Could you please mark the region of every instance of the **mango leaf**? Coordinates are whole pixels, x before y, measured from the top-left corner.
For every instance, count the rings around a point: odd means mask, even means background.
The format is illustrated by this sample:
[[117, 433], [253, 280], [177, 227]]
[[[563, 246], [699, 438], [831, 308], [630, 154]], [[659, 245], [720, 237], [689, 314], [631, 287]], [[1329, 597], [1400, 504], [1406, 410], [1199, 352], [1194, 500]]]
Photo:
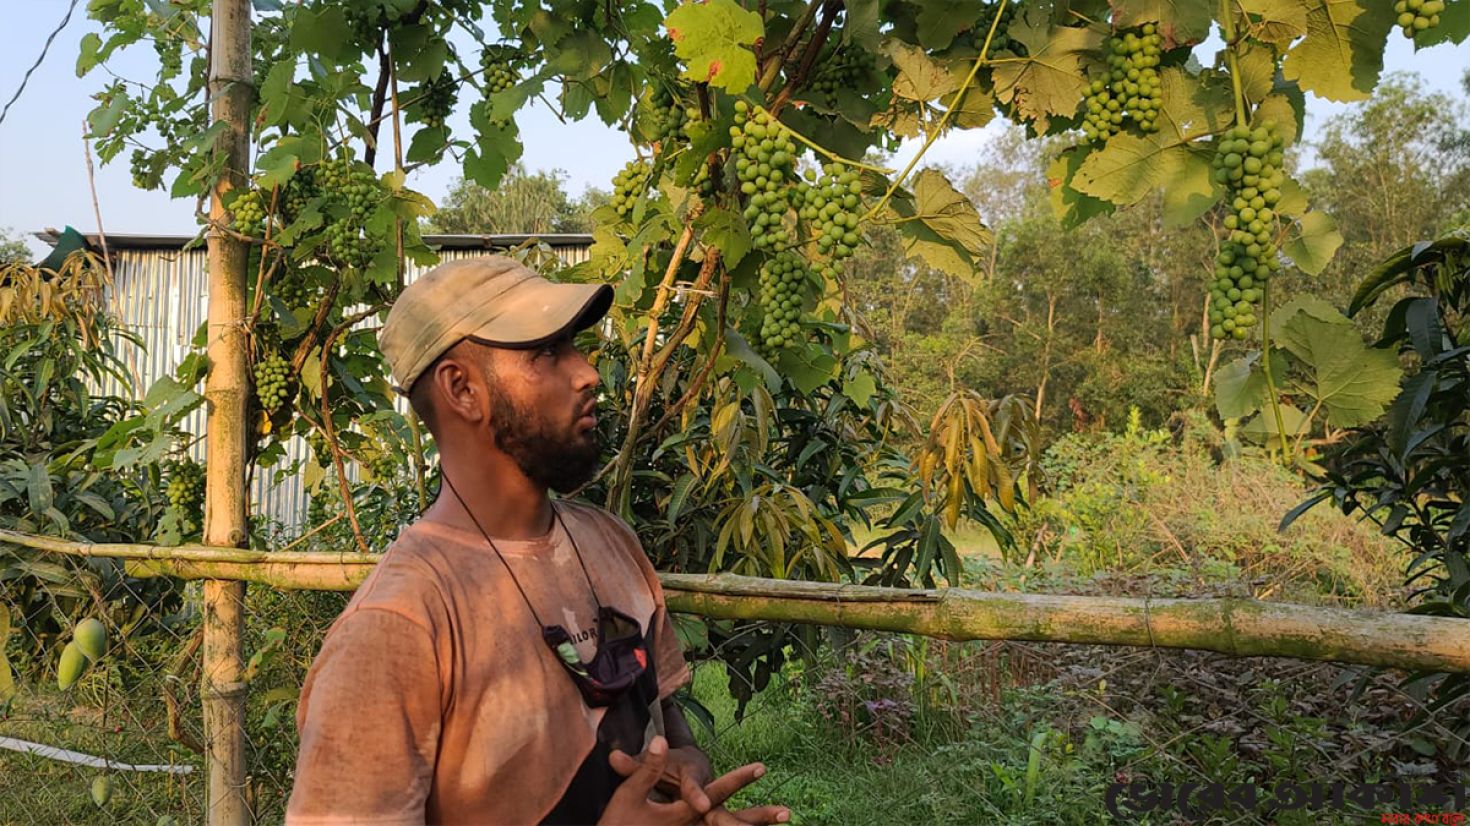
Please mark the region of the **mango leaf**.
[[[1216, 408], [1222, 418], [1242, 418], [1262, 409], [1268, 401], [1268, 391], [1264, 371], [1259, 364], [1260, 352], [1256, 351], [1223, 366], [1216, 371], [1214, 380]], [[1272, 359], [1273, 376], [1285, 376], [1287, 366], [1285, 356], [1279, 351], [1273, 350]]]
[[1313, 275], [1320, 274], [1343, 242], [1343, 236], [1338, 232], [1334, 219], [1322, 212], [1308, 212], [1302, 216], [1281, 249], [1303, 272]]
[[1284, 46], [1307, 33], [1307, 7], [1299, 0], [1238, 0], [1240, 6], [1251, 18], [1246, 25], [1247, 31], [1257, 39], [1279, 46]]
[[1383, 55], [1387, 37], [1394, 23], [1393, 4], [1369, 0], [1306, 0], [1307, 18], [1307, 33], [1304, 39], [1288, 51], [1282, 66], [1283, 76], [1288, 80], [1297, 81], [1302, 88], [1327, 99], [1342, 102], [1367, 99], [1377, 83], [1383, 67]]
[[941, 172], [932, 168], [921, 171], [915, 180], [912, 200], [899, 197], [890, 202], [902, 220], [896, 227], [905, 240], [905, 254], [920, 256], [932, 266], [961, 278], [974, 279], [976, 269], [976, 260], [984, 254], [993, 240], [991, 233], [983, 224], [974, 205], [951, 185]]
[[1229, 92], [1221, 83], [1201, 82], [1199, 78], [1188, 77], [1183, 69], [1169, 66], [1160, 73], [1165, 105], [1158, 122], [1158, 131], [1142, 136], [1126, 133], [1112, 137], [1101, 150], [1093, 151], [1077, 170], [1069, 185], [1081, 192], [1124, 206], [1139, 202], [1157, 187], [1171, 190], [1173, 221], [1187, 223], [1214, 203], [1218, 195], [1210, 176], [1211, 150], [1189, 138], [1200, 134], [1218, 132], [1233, 115]]
[[705, 82], [733, 93], [742, 92], [754, 82], [756, 65], [751, 46], [765, 33], [760, 16], [744, 9], [733, 0], [709, 0], [701, 3], [684, 3], [669, 13], [664, 22], [677, 55], [688, 65], [683, 76], [697, 82]]
[[1166, 40], [1166, 45], [1198, 42], [1209, 34], [1213, 13], [1216, 7], [1210, 0], [1116, 0], [1112, 3], [1114, 10], [1113, 25], [1118, 28], [1138, 26], [1150, 22], [1157, 23]]
[[898, 70], [898, 76], [893, 82], [892, 88], [895, 96], [909, 100], [927, 102], [956, 90], [959, 84], [946, 69], [927, 55], [924, 50], [892, 38], [884, 45], [884, 50]]
[[1027, 48], [1028, 56], [998, 64], [991, 70], [996, 98], [1013, 108], [1017, 114], [1036, 123], [1037, 132], [1046, 130], [1052, 116], [1070, 117], [1076, 113], [1089, 81], [1084, 70], [1084, 55], [1100, 48], [1104, 34], [1091, 28], [1075, 27], [1052, 27], [1049, 12], [1039, 4], [1028, 4], [1007, 31], [1009, 36]]
[[5, 653], [6, 645], [11, 629], [9, 606], [0, 605], [0, 708], [5, 707], [16, 694], [15, 684], [11, 668]]
[[1343, 316], [1334, 321], [1324, 321], [1304, 311], [1299, 311], [1282, 326], [1282, 344], [1312, 369], [1312, 384], [1300, 388], [1327, 411], [1327, 422], [1338, 427], [1350, 427], [1369, 423], [1381, 415], [1390, 401], [1398, 394], [1401, 371], [1395, 352], [1371, 348], [1364, 343], [1356, 327]]

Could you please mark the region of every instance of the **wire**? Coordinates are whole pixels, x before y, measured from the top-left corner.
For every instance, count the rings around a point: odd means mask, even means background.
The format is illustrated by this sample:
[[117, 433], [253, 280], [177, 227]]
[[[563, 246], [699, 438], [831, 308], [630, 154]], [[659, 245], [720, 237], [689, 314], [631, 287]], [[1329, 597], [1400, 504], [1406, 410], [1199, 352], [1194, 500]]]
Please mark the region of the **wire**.
[[47, 39], [40, 54], [35, 62], [25, 74], [17, 90], [0, 112], [0, 124], [2, 124], [10, 108], [19, 98], [23, 92], [32, 74], [43, 62], [54, 40], [68, 24], [77, 5], [78, 0], [71, 0], [65, 16], [57, 27]]

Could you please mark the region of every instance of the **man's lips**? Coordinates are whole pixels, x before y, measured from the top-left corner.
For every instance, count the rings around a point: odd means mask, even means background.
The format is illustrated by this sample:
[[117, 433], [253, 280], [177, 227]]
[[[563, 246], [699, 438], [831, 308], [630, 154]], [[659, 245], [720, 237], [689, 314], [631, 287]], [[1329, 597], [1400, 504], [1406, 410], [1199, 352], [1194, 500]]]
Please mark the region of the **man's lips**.
[[595, 399], [584, 406], [578, 419], [576, 424], [589, 428], [595, 428], [597, 423], [596, 414], [596, 404]]

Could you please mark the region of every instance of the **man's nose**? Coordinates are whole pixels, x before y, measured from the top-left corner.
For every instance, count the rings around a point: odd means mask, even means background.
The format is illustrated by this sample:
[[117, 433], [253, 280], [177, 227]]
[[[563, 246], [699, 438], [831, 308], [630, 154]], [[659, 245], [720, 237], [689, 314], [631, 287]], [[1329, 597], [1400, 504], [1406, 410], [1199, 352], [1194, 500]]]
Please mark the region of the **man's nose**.
[[600, 384], [600, 374], [591, 364], [586, 353], [578, 349], [575, 361], [574, 388], [580, 393], [589, 393], [597, 388]]

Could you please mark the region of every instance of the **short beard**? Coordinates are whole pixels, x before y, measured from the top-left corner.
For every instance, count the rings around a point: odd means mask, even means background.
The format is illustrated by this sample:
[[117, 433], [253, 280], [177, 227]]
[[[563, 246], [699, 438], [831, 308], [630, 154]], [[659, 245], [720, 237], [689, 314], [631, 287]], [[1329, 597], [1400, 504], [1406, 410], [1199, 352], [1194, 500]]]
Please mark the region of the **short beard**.
[[546, 419], [516, 406], [506, 394], [491, 387], [491, 420], [495, 444], [503, 452], [512, 458], [527, 477], [540, 486], [562, 493], [572, 492], [591, 480], [598, 466], [601, 454], [600, 436], [595, 427], [580, 438], [574, 431], [560, 438], [547, 431]]

